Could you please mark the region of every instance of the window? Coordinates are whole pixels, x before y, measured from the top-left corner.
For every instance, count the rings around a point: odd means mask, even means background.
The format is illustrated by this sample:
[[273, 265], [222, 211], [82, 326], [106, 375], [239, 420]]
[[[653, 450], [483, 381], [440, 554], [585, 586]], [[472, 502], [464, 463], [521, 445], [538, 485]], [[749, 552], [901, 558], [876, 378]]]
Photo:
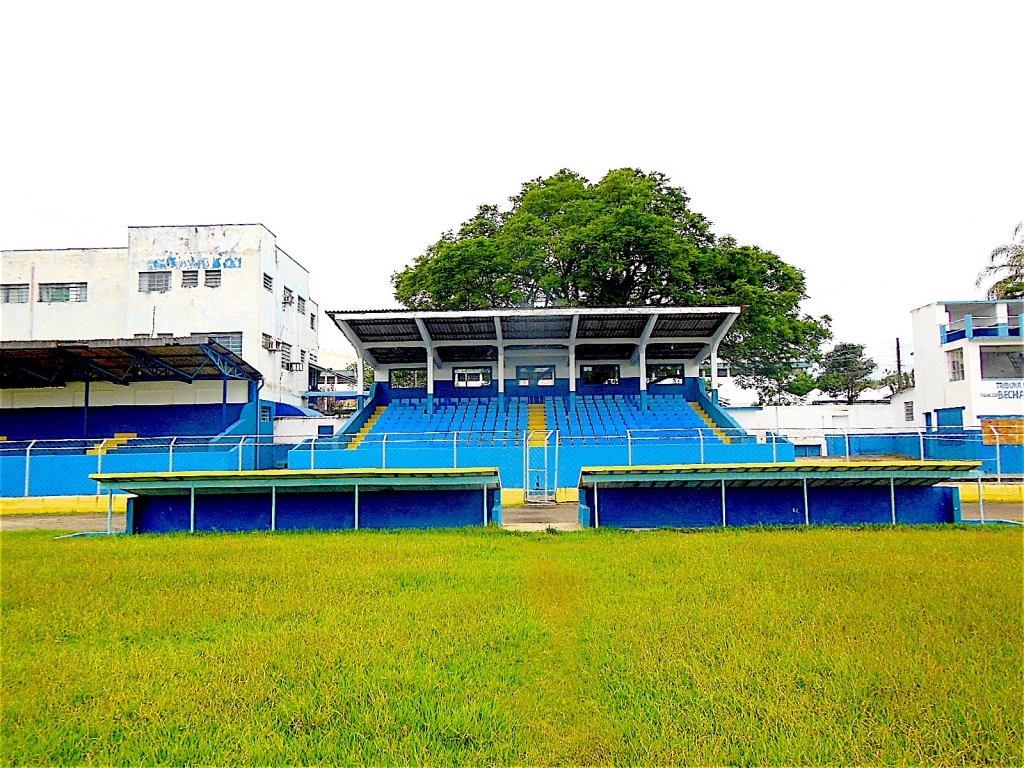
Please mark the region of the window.
[[316, 323], [316, 317], [315, 313], [310, 313], [310, 329], [315, 331], [317, 326]]
[[395, 389], [404, 388], [419, 388], [426, 387], [427, 381], [427, 372], [425, 368], [418, 368], [416, 369], [392, 369], [389, 376], [390, 386]]
[[87, 283], [41, 283], [39, 287], [39, 302], [48, 303], [87, 302]]
[[307, 353], [306, 350], [300, 350], [300, 362], [304, 365], [306, 362]]
[[[683, 365], [649, 365], [647, 368], [647, 380], [648, 384], [677, 384], [682, 383], [685, 378], [685, 370]], [[709, 368], [706, 375], [710, 376]]]
[[273, 279], [269, 274], [263, 273], [263, 287], [268, 291], [273, 292]]
[[613, 364], [600, 364], [598, 365], [585, 365], [581, 366], [581, 378], [584, 385], [619, 385], [620, 366]]
[[297, 311], [301, 314], [305, 314], [306, 308], [306, 301], [304, 297], [298, 295], [296, 305]]
[[453, 377], [454, 387], [459, 388], [476, 388], [488, 386], [492, 383], [492, 371], [490, 367], [480, 367], [476, 368], [455, 368]]
[[0, 286], [0, 303], [7, 304], [24, 303], [28, 303], [29, 299], [29, 284], [5, 284]]
[[193, 335], [204, 336], [215, 342], [220, 344], [238, 356], [242, 356], [242, 332], [193, 332]]
[[147, 293], [168, 292], [171, 287], [171, 271], [139, 272], [139, 292]]
[[964, 380], [965, 374], [963, 348], [952, 350], [946, 353], [948, 367], [949, 381], [953, 382]]
[[982, 379], [1017, 379], [1024, 378], [1024, 349], [1018, 346], [983, 346], [980, 351], [981, 373]]
[[269, 423], [271, 420], [271, 406], [260, 406], [260, 421], [264, 423]]
[[294, 295], [291, 289], [284, 287], [283, 290], [282, 302], [284, 306], [290, 305], [294, 303]]
[[904, 415], [905, 421], [910, 422], [914, 421], [914, 401], [906, 401], [904, 404]]
[[198, 278], [199, 274], [198, 270], [184, 270], [181, 274], [181, 286], [184, 288], [192, 288], [198, 286]]
[[217, 269], [218, 270], [207, 269], [204, 273], [204, 283], [205, 287], [214, 288], [218, 288], [221, 284], [222, 274], [221, 270]]
[[517, 378], [520, 386], [555, 386], [555, 366], [551, 365], [549, 366], [517, 366]]
[[283, 342], [280, 343], [281, 359], [281, 367], [288, 371], [291, 360], [291, 345]]

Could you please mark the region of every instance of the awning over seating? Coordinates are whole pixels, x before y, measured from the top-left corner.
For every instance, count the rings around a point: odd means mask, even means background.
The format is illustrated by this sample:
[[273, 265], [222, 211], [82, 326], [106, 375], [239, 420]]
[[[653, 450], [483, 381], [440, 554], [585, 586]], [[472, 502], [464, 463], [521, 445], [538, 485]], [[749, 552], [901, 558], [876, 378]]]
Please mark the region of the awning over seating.
[[140, 382], [238, 379], [258, 382], [263, 377], [254, 367], [220, 343], [205, 335], [169, 338], [145, 338], [75, 341], [0, 341], [0, 388], [35, 388], [61, 386], [71, 382], [101, 381], [124, 385]]
[[327, 311], [360, 357], [375, 366], [424, 365], [429, 358], [438, 369], [445, 363], [497, 361], [502, 371], [506, 350], [566, 350], [571, 367], [577, 361], [623, 360], [643, 366], [649, 361], [664, 363], [696, 363], [716, 355], [721, 340], [743, 310], [740, 306], [717, 307], [543, 308], [436, 312], [403, 310]]

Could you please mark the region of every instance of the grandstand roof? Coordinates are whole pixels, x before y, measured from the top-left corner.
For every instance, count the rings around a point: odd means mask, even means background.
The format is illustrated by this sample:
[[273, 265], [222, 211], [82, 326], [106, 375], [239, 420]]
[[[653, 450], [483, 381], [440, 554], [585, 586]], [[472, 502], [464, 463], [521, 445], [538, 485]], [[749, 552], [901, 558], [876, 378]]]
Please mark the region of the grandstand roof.
[[649, 361], [676, 361], [699, 360], [708, 356], [743, 310], [740, 306], [706, 307], [554, 308], [445, 311], [379, 310], [326, 312], [359, 353], [373, 362], [387, 365], [425, 363], [430, 352], [438, 363], [496, 360], [499, 348], [574, 348], [577, 360], [632, 359], [642, 346]]
[[61, 386], [70, 382], [89, 381], [102, 381], [123, 385], [147, 381], [176, 381], [191, 382], [196, 380], [233, 378], [257, 381], [262, 377], [258, 371], [223, 345], [203, 335], [171, 338], [145, 338], [75, 341], [0, 341], [0, 388], [33, 388]]

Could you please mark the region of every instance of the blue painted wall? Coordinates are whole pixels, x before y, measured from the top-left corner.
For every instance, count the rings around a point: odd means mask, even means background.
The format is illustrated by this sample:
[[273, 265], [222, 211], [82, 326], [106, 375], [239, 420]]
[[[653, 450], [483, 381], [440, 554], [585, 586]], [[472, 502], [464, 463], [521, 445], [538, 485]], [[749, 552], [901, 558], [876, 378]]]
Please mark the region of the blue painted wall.
[[[649, 528], [664, 527], [705, 527], [722, 525], [721, 486], [709, 488], [661, 488], [647, 487], [599, 489], [597, 515], [600, 526]], [[810, 525], [829, 525], [890, 524], [892, 520], [889, 486], [833, 487], [811, 487], [807, 488]], [[771, 525], [801, 525], [805, 522], [802, 486], [766, 488], [726, 486], [726, 525], [733, 526]], [[959, 522], [959, 491], [956, 487], [926, 486], [895, 486], [897, 524], [924, 524]], [[588, 488], [581, 495], [582, 517], [593, 517], [593, 490]]]
[[[380, 491], [361, 487], [359, 501], [359, 528], [439, 528], [483, 525], [484, 490], [478, 490]], [[354, 528], [354, 492], [279, 492], [276, 500], [277, 530], [341, 530]], [[238, 493], [207, 495], [199, 493], [195, 497], [196, 530], [206, 532], [269, 531], [271, 526], [271, 496], [268, 492]], [[189, 530], [189, 496], [185, 495], [137, 496], [130, 504], [129, 530], [135, 533], [162, 533]], [[488, 492], [488, 518], [492, 518], [496, 510], [500, 520], [499, 495], [493, 489]]]
[[[849, 435], [849, 448], [851, 457], [892, 454], [920, 460], [923, 438], [924, 460], [970, 461], [981, 461], [983, 471], [994, 475], [1000, 467], [1003, 474], [1024, 474], [1024, 445], [1000, 445], [998, 454], [996, 445], [986, 445], [980, 430], [965, 430], [954, 428], [944, 428], [938, 431], [915, 434], [884, 434], [870, 433]], [[825, 442], [830, 456], [846, 456], [847, 441], [844, 435], [828, 435]]]
[[[0, 409], [0, 434], [11, 440], [17, 440], [112, 437], [116, 433], [134, 432], [141, 436], [192, 435], [210, 436], [222, 432], [222, 404], [199, 405], [107, 406], [103, 407], [91, 406], [88, 410], [88, 430], [85, 430], [85, 408], [26, 408]], [[244, 404], [230, 403], [226, 405], [227, 419], [226, 426], [230, 426], [240, 418]]]

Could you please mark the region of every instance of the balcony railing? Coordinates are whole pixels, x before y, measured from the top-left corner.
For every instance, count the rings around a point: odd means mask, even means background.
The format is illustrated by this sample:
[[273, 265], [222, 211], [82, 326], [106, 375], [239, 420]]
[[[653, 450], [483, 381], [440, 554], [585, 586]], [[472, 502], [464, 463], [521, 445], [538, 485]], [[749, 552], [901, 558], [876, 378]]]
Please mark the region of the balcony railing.
[[940, 325], [940, 339], [943, 344], [963, 339], [982, 338], [992, 337], [1021, 338], [1021, 327], [1024, 326], [1024, 315], [1012, 316], [1003, 321], [994, 316], [967, 315], [946, 325]]

